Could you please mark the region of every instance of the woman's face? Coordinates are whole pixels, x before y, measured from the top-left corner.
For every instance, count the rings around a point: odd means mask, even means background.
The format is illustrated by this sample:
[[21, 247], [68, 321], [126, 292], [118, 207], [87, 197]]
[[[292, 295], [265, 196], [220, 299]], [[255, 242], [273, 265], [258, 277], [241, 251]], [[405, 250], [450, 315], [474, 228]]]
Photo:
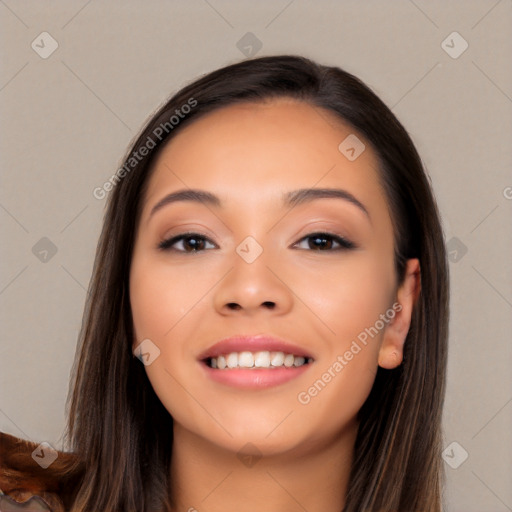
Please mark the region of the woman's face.
[[[209, 114], [186, 127], [167, 144], [157, 158], [144, 200], [133, 256], [130, 278], [130, 297], [135, 332], [134, 351], [143, 347], [146, 373], [158, 397], [174, 419], [176, 432], [187, 433], [236, 452], [250, 442], [263, 454], [316, 449], [355, 425], [355, 416], [369, 394], [384, 348], [394, 340], [393, 327], [400, 316], [393, 256], [393, 230], [386, 198], [378, 181], [377, 158], [369, 146], [327, 111], [299, 102], [281, 98], [270, 102], [233, 105]], [[215, 201], [183, 199], [160, 203], [170, 194], [193, 189], [215, 197]], [[258, 337], [215, 347], [220, 340], [238, 335]], [[337, 198], [310, 194], [317, 189], [341, 189]], [[235, 364], [268, 366], [270, 361], [277, 367], [236, 369]], [[284, 345], [268, 343], [261, 335], [278, 338]], [[310, 360], [302, 366], [301, 355]], [[158, 246], [169, 239], [164, 249]]]

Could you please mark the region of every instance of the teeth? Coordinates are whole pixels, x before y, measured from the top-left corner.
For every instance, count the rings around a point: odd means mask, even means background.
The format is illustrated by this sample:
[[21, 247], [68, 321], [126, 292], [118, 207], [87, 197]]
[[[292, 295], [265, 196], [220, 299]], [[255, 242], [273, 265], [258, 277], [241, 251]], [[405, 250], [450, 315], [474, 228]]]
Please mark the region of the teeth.
[[291, 354], [287, 354], [284, 359], [284, 365], [285, 367], [289, 367], [293, 366], [294, 362], [294, 356]]
[[270, 354], [267, 350], [262, 352], [257, 352], [255, 358], [254, 363], [255, 367], [264, 368], [269, 368], [270, 366]]
[[238, 353], [234, 352], [229, 354], [228, 355], [226, 359], [227, 366], [230, 368], [234, 368], [238, 366]]
[[284, 362], [284, 357], [285, 357], [283, 352], [273, 352], [270, 354], [271, 360], [271, 365], [274, 366], [282, 366]]
[[[250, 352], [243, 352], [239, 354], [239, 363], [238, 363], [240, 367], [249, 368], [253, 367], [254, 365], [254, 357], [252, 353]], [[215, 359], [216, 358], [212, 358], [212, 363]]]
[[248, 368], [258, 368], [297, 367], [313, 362], [311, 358], [306, 359], [301, 356], [295, 356], [292, 354], [286, 354], [282, 352], [277, 352], [261, 351], [253, 353], [248, 351], [242, 352], [234, 352], [209, 359], [209, 365], [213, 368], [219, 369]]

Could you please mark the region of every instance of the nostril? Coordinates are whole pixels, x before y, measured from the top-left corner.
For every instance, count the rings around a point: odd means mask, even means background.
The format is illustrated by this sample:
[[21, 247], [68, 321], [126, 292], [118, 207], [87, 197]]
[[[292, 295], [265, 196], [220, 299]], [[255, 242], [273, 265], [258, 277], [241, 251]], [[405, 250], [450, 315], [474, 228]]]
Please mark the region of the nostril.
[[[238, 310], [242, 308], [238, 303], [229, 303], [225, 305], [232, 310]], [[275, 302], [270, 301], [266, 301], [262, 303], [262, 305], [267, 307], [270, 309], [274, 309], [276, 305]]]

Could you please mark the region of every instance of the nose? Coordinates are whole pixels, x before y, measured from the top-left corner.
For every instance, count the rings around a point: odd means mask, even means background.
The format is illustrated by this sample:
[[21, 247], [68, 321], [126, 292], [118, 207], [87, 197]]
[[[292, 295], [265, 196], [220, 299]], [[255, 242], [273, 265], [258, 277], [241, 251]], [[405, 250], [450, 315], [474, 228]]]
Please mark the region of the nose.
[[289, 312], [293, 306], [293, 293], [287, 283], [290, 279], [290, 272], [283, 272], [279, 265], [270, 265], [264, 256], [265, 252], [250, 264], [235, 254], [233, 261], [233, 266], [217, 286], [214, 293], [214, 306], [221, 315], [238, 315], [242, 314], [249, 315], [263, 314], [263, 312], [271, 313], [275, 315], [283, 315]]

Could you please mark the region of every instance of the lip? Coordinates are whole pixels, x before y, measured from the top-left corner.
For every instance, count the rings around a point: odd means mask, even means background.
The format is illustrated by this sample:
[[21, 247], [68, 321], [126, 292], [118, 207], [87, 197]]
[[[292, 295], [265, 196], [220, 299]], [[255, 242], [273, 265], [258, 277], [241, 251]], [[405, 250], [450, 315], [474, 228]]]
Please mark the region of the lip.
[[303, 348], [285, 340], [264, 334], [255, 336], [237, 335], [219, 341], [198, 356], [198, 360], [207, 377], [216, 382], [230, 386], [247, 389], [262, 389], [283, 384], [301, 375], [309, 369], [311, 363], [296, 367], [268, 368], [255, 368], [249, 369], [237, 368], [222, 370], [211, 368], [206, 361], [210, 358], [235, 352], [278, 351], [303, 357], [314, 361], [314, 357]]
[[198, 357], [199, 360], [204, 360], [209, 358], [216, 357], [234, 352], [240, 352], [247, 351], [251, 352], [264, 351], [278, 351], [308, 358], [316, 359], [312, 355], [303, 348], [287, 341], [270, 335], [260, 334], [262, 335], [237, 335], [226, 338], [216, 343], [203, 352]]
[[298, 377], [308, 370], [311, 364], [307, 364], [297, 367], [288, 367], [269, 369], [262, 368], [254, 369], [232, 369], [220, 370], [209, 367], [205, 362], [201, 362], [201, 366], [209, 379], [222, 384], [234, 387], [248, 389], [263, 389], [283, 384], [293, 379]]

